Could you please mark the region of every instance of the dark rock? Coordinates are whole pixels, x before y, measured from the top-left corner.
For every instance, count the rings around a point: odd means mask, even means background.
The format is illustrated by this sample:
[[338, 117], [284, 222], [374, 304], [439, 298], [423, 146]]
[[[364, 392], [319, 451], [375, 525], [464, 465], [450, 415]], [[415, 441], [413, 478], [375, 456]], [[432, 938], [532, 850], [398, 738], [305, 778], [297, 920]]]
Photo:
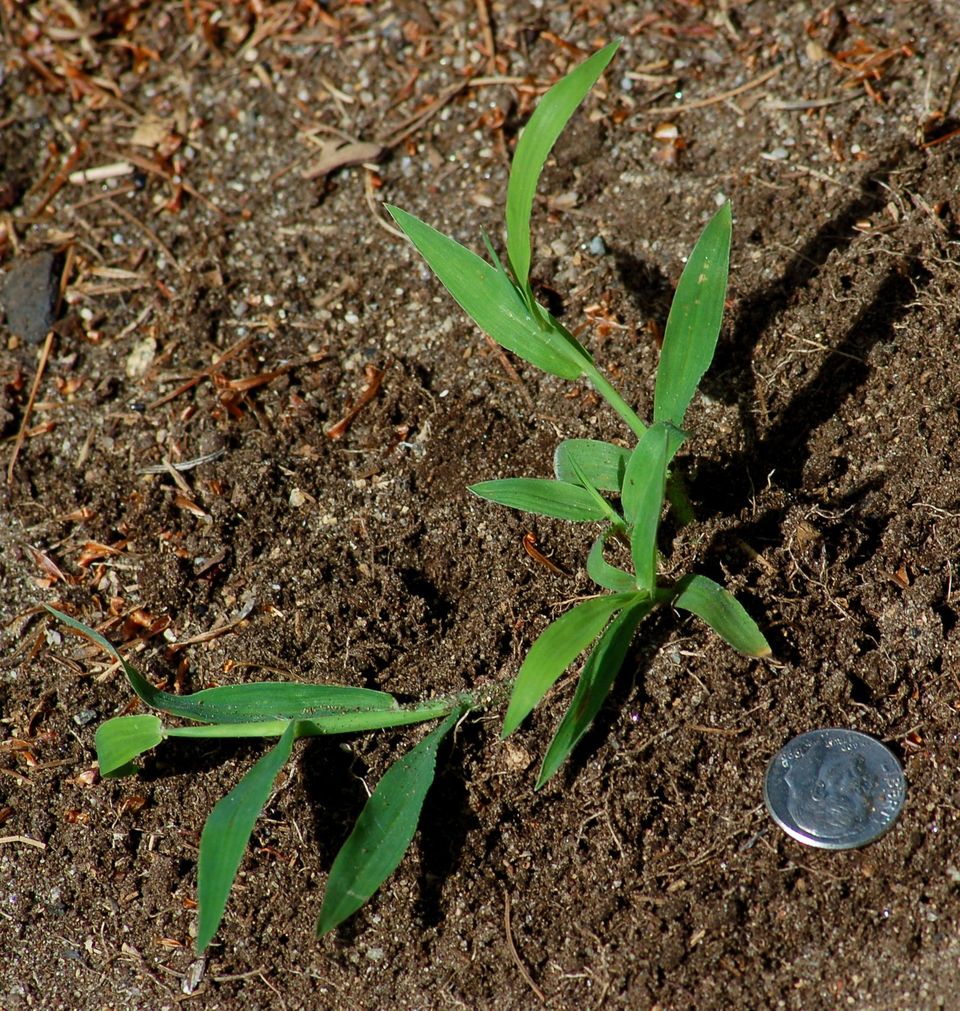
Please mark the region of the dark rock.
[[18, 259], [5, 279], [2, 298], [9, 330], [28, 343], [35, 344], [41, 342], [54, 324], [59, 289], [60, 273], [60, 258], [51, 252], [42, 252], [29, 257]]

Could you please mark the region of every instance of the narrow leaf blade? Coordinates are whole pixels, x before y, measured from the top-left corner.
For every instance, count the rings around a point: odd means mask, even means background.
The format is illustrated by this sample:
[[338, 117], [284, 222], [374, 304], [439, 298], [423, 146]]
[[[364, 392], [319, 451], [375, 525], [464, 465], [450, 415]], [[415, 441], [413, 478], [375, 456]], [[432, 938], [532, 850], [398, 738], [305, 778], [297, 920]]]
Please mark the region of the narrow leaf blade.
[[[433, 720], [448, 715], [452, 703], [449, 698], [438, 698], [405, 709], [397, 706], [384, 710], [363, 710], [317, 714], [310, 718], [297, 720], [297, 737], [352, 733], [409, 725]], [[267, 719], [259, 721], [220, 723], [164, 728], [167, 737], [188, 737], [196, 739], [227, 738], [279, 737], [285, 731], [288, 719]]]
[[124, 776], [137, 770], [132, 763], [135, 758], [159, 744], [164, 738], [162, 723], [156, 715], [144, 714], [110, 719], [101, 724], [94, 737], [101, 777]]
[[587, 660], [577, 686], [573, 701], [557, 729], [544, 759], [536, 786], [538, 790], [552, 777], [585, 733], [602, 706], [622, 665], [639, 622], [655, 605], [649, 598], [625, 608], [611, 623]]
[[554, 456], [554, 471], [557, 479], [571, 483], [579, 483], [575, 468], [579, 467], [590, 482], [597, 490], [617, 493], [621, 491], [623, 479], [631, 453], [629, 449], [598, 440], [580, 439], [568, 439], [558, 444]]
[[595, 487], [580, 467], [574, 457], [570, 462], [577, 479], [577, 484], [586, 490], [606, 519], [617, 529], [624, 530], [626, 526], [625, 521]]
[[[123, 669], [135, 692], [141, 699], [154, 708], [163, 709], [162, 705], [155, 704], [155, 700], [165, 698], [176, 700], [178, 696], [170, 695], [155, 688], [130, 664], [125, 660], [108, 640], [86, 624], [48, 605], [43, 606], [60, 621], [91, 639], [108, 653]], [[176, 715], [175, 710], [165, 710]]]
[[631, 547], [637, 587], [650, 592], [654, 589], [656, 577], [657, 550], [656, 543], [666, 484], [670, 434], [664, 423], [656, 423], [645, 432], [631, 455], [624, 478], [622, 505], [627, 522], [632, 525]]
[[[659, 422], [649, 427], [629, 456], [623, 478], [621, 500], [624, 515], [629, 524], [635, 523], [646, 502], [653, 500], [660, 486], [657, 482], [660, 473], [659, 462], [665, 433], [666, 437], [665, 468], [667, 467], [685, 438], [685, 434], [667, 422]], [[659, 491], [659, 498], [662, 505], [666, 487]], [[649, 488], [651, 476], [654, 480], [654, 488]]]
[[743, 654], [756, 657], [765, 657], [771, 655], [772, 650], [759, 628], [733, 594], [714, 581], [702, 575], [691, 575], [683, 578], [677, 585], [678, 592], [673, 602], [676, 607], [689, 611], [702, 619], [730, 645]]
[[201, 836], [198, 863], [198, 902], [199, 908], [196, 950], [198, 955], [204, 951], [219, 927], [230, 891], [256, 820], [268, 799], [276, 777], [290, 756], [296, 733], [296, 721], [290, 721], [275, 747], [257, 761], [236, 786], [217, 803], [207, 820]]
[[684, 415], [702, 378], [713, 358], [721, 326], [727, 282], [731, 237], [731, 206], [726, 202], [708, 223], [687, 262], [673, 299], [665, 332], [655, 388], [654, 421], [668, 421], [678, 427], [682, 426]]
[[433, 270], [443, 285], [474, 322], [498, 344], [549, 374], [570, 380], [577, 379], [592, 360], [584, 348], [560, 329], [542, 326], [526, 305], [507, 275], [465, 247], [401, 209], [388, 205], [387, 209]]
[[268, 719], [312, 719], [320, 716], [350, 713], [397, 710], [400, 706], [390, 693], [357, 687], [338, 685], [323, 685], [268, 681], [240, 685], [222, 686], [204, 690], [185, 696], [173, 696], [180, 701], [181, 715], [202, 722], [250, 722]]
[[183, 696], [168, 693], [154, 687], [130, 664], [124, 660], [112, 644], [89, 626], [47, 605], [47, 610], [64, 623], [92, 639], [122, 666], [135, 693], [151, 707], [169, 714], [203, 723], [238, 724], [275, 720], [302, 719], [353, 715], [367, 712], [388, 714], [399, 709], [398, 703], [389, 693], [343, 685], [312, 685], [283, 682], [262, 682], [245, 685], [218, 687]]
[[548, 626], [532, 645], [517, 675], [501, 733], [501, 738], [505, 738], [516, 729], [570, 664], [597, 638], [612, 615], [637, 598], [635, 592], [600, 596], [580, 603]]
[[530, 219], [537, 184], [545, 161], [567, 122], [607, 66], [619, 44], [619, 39], [594, 54], [566, 75], [544, 95], [524, 129], [517, 144], [509, 178], [506, 207], [508, 258], [516, 279], [522, 289], [527, 289], [531, 256]]
[[616, 592], [629, 592], [635, 588], [636, 582], [635, 577], [629, 573], [608, 563], [603, 554], [605, 543], [614, 530], [611, 526], [595, 540], [588, 555], [586, 566], [588, 576], [598, 585], [606, 589]]
[[322, 936], [356, 912], [376, 891], [399, 864], [414, 835], [426, 795], [434, 779], [438, 746], [462, 714], [457, 710], [449, 715], [445, 721], [390, 767], [381, 779], [358, 818], [353, 830], [336, 857], [332, 866], [317, 926], [317, 933]]
[[513, 508], [540, 515], [578, 522], [597, 521], [607, 518], [605, 512], [590, 493], [582, 487], [565, 482], [546, 479], [524, 478], [507, 479], [481, 482], [469, 486], [469, 490], [480, 498]]

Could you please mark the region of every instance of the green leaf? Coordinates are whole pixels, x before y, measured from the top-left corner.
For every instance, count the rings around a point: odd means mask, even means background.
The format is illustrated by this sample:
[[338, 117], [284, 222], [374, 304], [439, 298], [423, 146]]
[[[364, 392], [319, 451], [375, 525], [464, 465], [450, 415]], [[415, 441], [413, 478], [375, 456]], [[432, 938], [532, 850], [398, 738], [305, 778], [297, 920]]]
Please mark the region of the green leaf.
[[269, 720], [309, 719], [330, 716], [399, 711], [398, 704], [391, 694], [367, 689], [335, 685], [312, 685], [283, 682], [265, 682], [236, 686], [222, 686], [183, 696], [168, 693], [154, 687], [132, 665], [125, 661], [111, 643], [89, 626], [47, 605], [47, 610], [64, 623], [92, 639], [121, 665], [136, 694], [151, 707], [170, 714], [204, 723], [239, 724]]
[[270, 718], [281, 720], [306, 719], [350, 713], [393, 711], [399, 708], [396, 699], [389, 693], [349, 686], [266, 681], [242, 685], [222, 686], [204, 690], [185, 696], [169, 696], [161, 708], [169, 712], [170, 698], [177, 700], [178, 715], [202, 722], [219, 722], [238, 723], [259, 721]]
[[[648, 495], [653, 496], [645, 487], [651, 475], [650, 462], [659, 458], [659, 448], [662, 436], [650, 434], [656, 431], [667, 433], [666, 463], [667, 468], [688, 434], [666, 422], [659, 422], [647, 429], [640, 438], [636, 447], [630, 452], [623, 478], [621, 504], [628, 522], [635, 522], [639, 504]], [[655, 479], [658, 475], [659, 471], [655, 469], [651, 474]], [[662, 503], [664, 495], [662, 492], [660, 498]]]
[[616, 528], [620, 530], [626, 530], [626, 524], [624, 520], [594, 486], [579, 465], [576, 458], [571, 458], [570, 464], [577, 478], [577, 483], [588, 492], [596, 505], [603, 513], [606, 519]]
[[516, 287], [502, 263], [485, 229], [481, 232], [483, 241], [489, 257], [495, 268], [499, 273], [507, 277], [511, 282], [511, 286], [517, 291]]
[[527, 291], [531, 254], [530, 217], [539, 177], [546, 159], [567, 122], [607, 66], [619, 44], [619, 39], [594, 54], [565, 76], [544, 95], [524, 129], [517, 144], [509, 178], [506, 207], [508, 258], [516, 280], [521, 288]]
[[625, 474], [621, 502], [627, 522], [632, 525], [631, 546], [637, 586], [651, 593], [656, 583], [657, 548], [656, 541], [665, 492], [670, 443], [670, 432], [664, 423], [657, 423], [645, 431], [631, 457]]
[[568, 439], [558, 444], [554, 456], [554, 472], [558, 480], [574, 483], [579, 483], [574, 466], [579, 466], [592, 485], [599, 490], [620, 494], [624, 474], [631, 454], [629, 449], [598, 440], [580, 439]]
[[713, 358], [722, 321], [728, 273], [731, 238], [731, 212], [729, 203], [725, 203], [705, 228], [683, 271], [669, 313], [655, 386], [654, 421], [668, 421], [681, 428], [685, 413], [702, 378]]
[[756, 624], [733, 594], [712, 580], [702, 575], [688, 575], [679, 581], [676, 587], [677, 594], [673, 601], [675, 606], [693, 613], [702, 619], [730, 645], [741, 653], [756, 657], [770, 656], [772, 650]]
[[507, 275], [468, 249], [401, 209], [387, 204], [387, 209], [433, 270], [443, 285], [474, 322], [498, 344], [549, 374], [570, 380], [578, 378], [593, 360], [586, 350], [563, 329], [544, 325], [535, 317]]
[[655, 603], [649, 599], [642, 599], [625, 608], [611, 623], [589, 657], [581, 674], [572, 703], [557, 729], [544, 759], [536, 786], [538, 790], [551, 778], [582, 737], [600, 709], [621, 667], [639, 622], [653, 609]]
[[567, 668], [598, 636], [613, 614], [638, 599], [638, 594], [631, 592], [600, 596], [580, 603], [548, 626], [532, 645], [517, 675], [501, 733], [501, 739], [512, 733], [540, 701], [545, 694]]
[[516, 478], [481, 482], [468, 486], [469, 490], [479, 497], [499, 504], [540, 515], [578, 522], [603, 520], [608, 516], [588, 491], [581, 486], [549, 479]]
[[[367, 710], [323, 714], [297, 721], [297, 737], [352, 733], [414, 724], [443, 717], [460, 704], [458, 699], [448, 698], [435, 699], [407, 708], [394, 707], [388, 710]], [[198, 726], [169, 727], [164, 730], [167, 737], [187, 737], [196, 739], [229, 738], [280, 737], [284, 731], [288, 721], [283, 719], [269, 719], [252, 722], [227, 723]]]
[[587, 559], [586, 568], [588, 576], [598, 585], [606, 589], [616, 592], [628, 592], [634, 590], [636, 585], [635, 576], [608, 563], [603, 554], [605, 544], [610, 535], [614, 533], [616, 528], [611, 526], [594, 541]]
[[445, 721], [390, 767], [369, 798], [352, 831], [332, 865], [317, 927], [318, 936], [327, 933], [354, 913], [372, 896], [399, 864], [414, 835], [426, 795], [434, 779], [438, 746], [462, 715], [459, 710], [450, 714]]
[[118, 777], [136, 772], [136, 766], [132, 764], [133, 759], [156, 746], [164, 739], [162, 723], [157, 716], [149, 714], [114, 718], [106, 721], [98, 729], [94, 737], [101, 777]]
[[202, 954], [218, 929], [232, 885], [257, 818], [269, 798], [275, 779], [290, 756], [296, 733], [296, 721], [290, 721], [276, 746], [256, 762], [234, 789], [219, 801], [207, 819], [201, 836], [198, 863], [198, 897], [199, 911], [196, 944], [197, 955]]

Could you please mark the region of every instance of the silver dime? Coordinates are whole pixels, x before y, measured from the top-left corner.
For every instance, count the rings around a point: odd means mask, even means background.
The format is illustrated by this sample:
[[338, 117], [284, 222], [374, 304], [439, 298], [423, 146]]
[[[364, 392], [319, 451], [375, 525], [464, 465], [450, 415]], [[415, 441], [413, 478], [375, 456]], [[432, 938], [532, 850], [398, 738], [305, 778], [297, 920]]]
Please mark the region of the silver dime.
[[858, 848], [874, 841], [887, 831], [898, 817], [905, 798], [906, 782], [901, 765], [889, 748], [863, 733], [845, 729], [829, 728], [804, 733], [793, 739], [770, 760], [764, 780], [764, 801], [772, 817], [790, 836], [807, 845], [834, 850]]

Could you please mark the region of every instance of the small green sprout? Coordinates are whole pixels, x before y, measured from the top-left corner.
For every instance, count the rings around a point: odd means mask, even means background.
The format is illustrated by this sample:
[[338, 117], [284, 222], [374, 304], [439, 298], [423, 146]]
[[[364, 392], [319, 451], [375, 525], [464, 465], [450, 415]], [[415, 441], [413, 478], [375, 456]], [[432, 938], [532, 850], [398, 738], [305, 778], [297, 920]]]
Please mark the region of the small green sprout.
[[120, 777], [138, 771], [133, 760], [169, 738], [279, 738], [277, 744], [254, 764], [233, 789], [216, 804], [201, 833], [198, 863], [198, 927], [195, 950], [202, 954], [218, 930], [233, 883], [256, 820], [268, 800], [275, 781], [300, 737], [380, 729], [441, 719], [442, 723], [398, 760], [382, 777], [332, 865], [317, 925], [318, 936], [332, 930], [364, 905], [401, 861], [414, 836], [424, 800], [434, 778], [438, 746], [453, 727], [468, 711], [486, 704], [468, 693], [404, 707], [389, 693], [347, 686], [269, 682], [212, 688], [181, 697], [156, 689], [93, 628], [47, 605], [47, 610], [62, 622], [92, 639], [121, 665], [134, 692], [151, 708], [201, 725], [169, 726], [154, 713], [110, 718], [98, 728], [95, 741], [102, 777]]
[[[554, 479], [520, 478], [479, 482], [469, 487], [477, 496], [508, 507], [564, 520], [605, 524], [587, 558], [587, 574], [601, 588], [612, 592], [581, 602], [549, 626], [533, 644], [517, 676], [503, 726], [503, 737], [514, 731], [579, 655], [592, 646], [572, 701], [549, 746], [537, 782], [538, 789], [556, 772], [595, 718], [620, 669], [639, 624], [654, 608], [666, 605], [696, 614], [738, 651], [756, 657], [768, 656], [771, 648], [757, 626], [734, 596], [706, 576], [688, 575], [673, 583], [658, 579], [657, 536], [665, 499], [669, 498], [681, 524], [693, 518], [683, 486], [671, 478], [670, 463], [687, 434], [682, 427], [686, 411], [713, 358], [722, 321], [731, 245], [731, 210], [725, 203], [705, 227], [682, 273], [669, 313], [655, 385], [653, 420], [648, 428], [599, 370], [590, 354], [535, 298], [528, 278], [531, 259], [530, 219], [537, 182], [547, 156], [567, 121], [606, 68], [619, 43], [615, 41], [581, 63], [544, 96], [519, 139], [510, 173], [506, 209], [508, 273], [485, 236], [492, 264], [398, 207], [387, 208], [461, 308], [497, 343], [541, 370], [569, 381], [586, 378], [624, 421], [637, 440], [632, 450], [595, 440], [565, 440], [555, 450]], [[629, 544], [632, 572], [609, 563], [604, 548], [613, 539]], [[619, 496], [619, 511], [606, 495]]]
[[[596, 366], [590, 354], [535, 298], [528, 278], [531, 260], [530, 215], [540, 172], [563, 127], [609, 63], [619, 43], [610, 44], [574, 69], [546, 94], [519, 139], [509, 181], [506, 211], [508, 272], [485, 237], [492, 264], [397, 207], [389, 211], [469, 316], [499, 344], [540, 369], [569, 381], [585, 377], [620, 416], [637, 440], [632, 450], [593, 439], [566, 439], [556, 448], [553, 479], [525, 478], [483, 482], [470, 486], [475, 495], [503, 505], [565, 520], [604, 524], [587, 557], [587, 575], [606, 592], [581, 602], [547, 627], [533, 644], [514, 683], [405, 706], [385, 692], [346, 686], [272, 682], [212, 688], [181, 697], [154, 688], [107, 640], [85, 624], [48, 606], [55, 618], [92, 639], [120, 664], [133, 690], [154, 711], [193, 722], [171, 726], [154, 713], [112, 718], [99, 727], [95, 741], [102, 776], [117, 777], [136, 772], [135, 759], [170, 738], [275, 738], [277, 742], [214, 807], [202, 831], [198, 862], [198, 954], [206, 949], [219, 928], [232, 886], [254, 825], [299, 737], [383, 729], [437, 720], [442, 722], [385, 772], [332, 865], [316, 929], [324, 935], [357, 911], [397, 867], [414, 836], [427, 791], [434, 780], [438, 748], [454, 726], [471, 711], [488, 708], [512, 688], [502, 736], [512, 734], [575, 659], [590, 648], [571, 704], [559, 725], [542, 764], [537, 789], [557, 771], [595, 718], [621, 668], [639, 624], [657, 606], [671, 606], [696, 614], [738, 651], [758, 658], [771, 652], [756, 624], [728, 591], [703, 575], [688, 575], [671, 584], [658, 579], [657, 535], [665, 497], [669, 499], [681, 523], [693, 518], [686, 495], [670, 474], [670, 463], [685, 437], [683, 417], [713, 356], [721, 324], [729, 260], [731, 213], [725, 204], [705, 228], [683, 272], [669, 315], [655, 389], [653, 424], [646, 426]], [[603, 553], [610, 540], [629, 546], [631, 571], [611, 564]]]

